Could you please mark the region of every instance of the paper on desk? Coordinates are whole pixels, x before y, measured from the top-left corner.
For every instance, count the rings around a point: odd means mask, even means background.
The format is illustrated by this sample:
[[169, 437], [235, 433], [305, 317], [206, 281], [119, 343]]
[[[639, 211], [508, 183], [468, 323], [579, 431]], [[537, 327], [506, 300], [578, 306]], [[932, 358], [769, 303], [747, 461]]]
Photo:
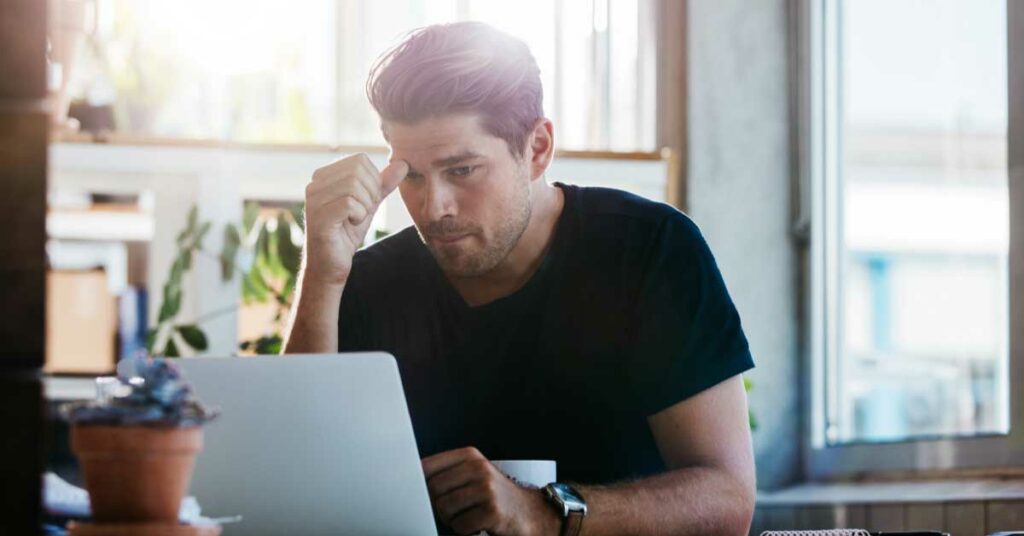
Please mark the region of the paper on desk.
[[[76, 518], [91, 518], [91, 511], [88, 492], [67, 482], [53, 472], [46, 472], [44, 476], [43, 489], [43, 506], [48, 513], [56, 516]], [[179, 520], [183, 523], [193, 525], [220, 523], [235, 521], [241, 518], [214, 519], [203, 517], [201, 513], [201, 508], [195, 497], [189, 496], [183, 499], [179, 513]]]

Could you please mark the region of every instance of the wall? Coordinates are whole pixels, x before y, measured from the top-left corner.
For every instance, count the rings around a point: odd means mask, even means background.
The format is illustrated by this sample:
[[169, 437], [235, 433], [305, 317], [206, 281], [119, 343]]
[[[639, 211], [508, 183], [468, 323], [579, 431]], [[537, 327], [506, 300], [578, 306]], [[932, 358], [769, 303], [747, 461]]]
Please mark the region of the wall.
[[757, 366], [748, 376], [755, 383], [749, 401], [760, 425], [754, 436], [760, 489], [773, 489], [799, 478], [801, 413], [798, 370], [797, 273], [796, 249], [790, 234], [791, 194], [787, 27], [787, 3], [783, 0], [691, 0], [688, 5], [688, 164], [686, 184], [689, 213], [700, 226], [712, 248], [741, 315]]

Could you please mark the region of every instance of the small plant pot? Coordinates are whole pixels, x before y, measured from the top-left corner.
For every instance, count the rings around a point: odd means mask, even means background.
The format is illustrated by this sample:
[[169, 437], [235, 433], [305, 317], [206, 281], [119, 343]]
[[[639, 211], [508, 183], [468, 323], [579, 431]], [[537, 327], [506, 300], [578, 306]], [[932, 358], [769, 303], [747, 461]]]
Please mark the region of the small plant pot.
[[190, 483], [196, 456], [202, 448], [203, 435], [201, 427], [120, 426], [76, 424], [71, 429], [71, 446], [80, 463], [91, 504], [93, 519], [97, 522], [177, 522], [181, 503]]

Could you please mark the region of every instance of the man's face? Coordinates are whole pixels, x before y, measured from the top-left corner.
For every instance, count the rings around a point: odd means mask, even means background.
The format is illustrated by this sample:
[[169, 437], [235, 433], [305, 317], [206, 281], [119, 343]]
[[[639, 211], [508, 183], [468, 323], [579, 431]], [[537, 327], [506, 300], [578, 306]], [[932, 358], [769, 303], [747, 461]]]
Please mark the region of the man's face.
[[475, 115], [449, 115], [425, 120], [415, 124], [385, 123], [384, 128], [392, 150], [391, 160], [403, 160], [409, 164], [409, 173], [399, 187], [402, 198], [424, 242], [444, 271], [456, 277], [476, 277], [486, 274], [506, 258], [524, 232], [531, 217], [530, 178], [525, 160], [513, 157], [505, 141], [486, 132]]

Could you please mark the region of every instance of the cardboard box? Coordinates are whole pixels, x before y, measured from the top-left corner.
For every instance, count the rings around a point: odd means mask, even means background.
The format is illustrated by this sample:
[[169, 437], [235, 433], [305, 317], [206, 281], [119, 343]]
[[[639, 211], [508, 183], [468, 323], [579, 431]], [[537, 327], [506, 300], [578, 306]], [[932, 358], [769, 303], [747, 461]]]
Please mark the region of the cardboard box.
[[101, 270], [79, 271], [54, 270], [47, 273], [46, 314], [46, 359], [44, 371], [50, 373], [105, 374], [113, 372], [115, 367], [117, 318], [116, 298], [109, 293], [106, 273]]

